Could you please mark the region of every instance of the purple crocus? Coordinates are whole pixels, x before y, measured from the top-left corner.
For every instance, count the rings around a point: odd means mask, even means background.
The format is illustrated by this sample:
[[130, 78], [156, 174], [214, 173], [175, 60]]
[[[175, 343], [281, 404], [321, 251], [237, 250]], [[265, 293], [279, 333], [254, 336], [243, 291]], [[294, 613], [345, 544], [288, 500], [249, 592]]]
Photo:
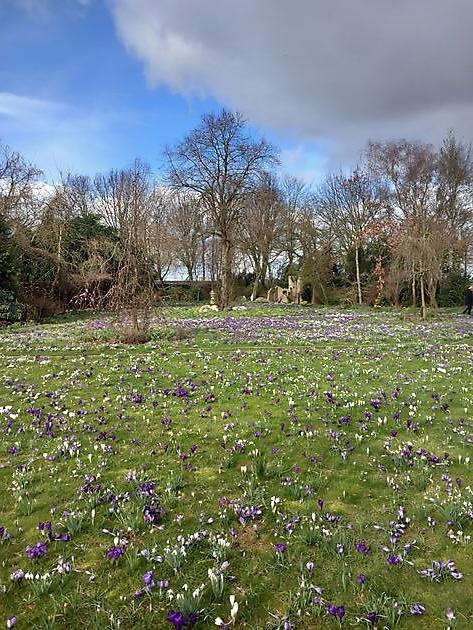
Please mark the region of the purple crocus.
[[283, 543], [276, 543], [274, 546], [275, 550], [278, 554], [282, 554], [286, 553], [287, 549], [287, 545], [286, 545]]
[[183, 613], [175, 610], [171, 610], [167, 615], [167, 620], [172, 624], [173, 624], [176, 629], [179, 630], [187, 625], [185, 617]]
[[370, 552], [370, 547], [364, 542], [366, 541], [359, 541], [355, 543], [355, 549], [360, 553], [365, 556], [369, 554]]
[[113, 560], [118, 560], [121, 556], [125, 554], [126, 550], [127, 549], [123, 546], [113, 546], [106, 551], [106, 555], [108, 559]]
[[188, 613], [190, 614], [184, 615], [181, 611], [171, 610], [167, 615], [167, 620], [174, 625], [174, 627], [178, 630], [182, 628], [192, 628], [197, 621], [197, 615], [193, 612]]
[[391, 554], [389, 556], [388, 554], [387, 560], [388, 564], [393, 565], [397, 565], [401, 563], [402, 561], [402, 557], [398, 556], [395, 556]]
[[367, 615], [367, 620], [369, 623], [374, 625], [377, 621], [378, 617], [377, 613], [373, 611], [370, 611]]
[[18, 569], [9, 575], [12, 582], [20, 582], [24, 577], [24, 572], [22, 569]]
[[150, 570], [145, 573], [143, 577], [143, 581], [147, 590], [151, 590], [155, 585], [154, 579], [154, 575], [153, 571]]
[[47, 552], [48, 548], [48, 544], [45, 542], [39, 542], [32, 547], [28, 546], [26, 548], [26, 556], [31, 559], [36, 559], [44, 556]]
[[153, 494], [155, 489], [155, 483], [151, 482], [145, 482], [139, 485], [139, 491], [142, 495], [149, 496]]
[[421, 603], [418, 602], [413, 604], [412, 605], [410, 609], [411, 614], [415, 616], [420, 616], [424, 614], [426, 609], [425, 608]]
[[327, 608], [327, 612], [341, 621], [345, 615], [345, 608], [342, 606], [336, 606], [332, 604], [328, 604]]

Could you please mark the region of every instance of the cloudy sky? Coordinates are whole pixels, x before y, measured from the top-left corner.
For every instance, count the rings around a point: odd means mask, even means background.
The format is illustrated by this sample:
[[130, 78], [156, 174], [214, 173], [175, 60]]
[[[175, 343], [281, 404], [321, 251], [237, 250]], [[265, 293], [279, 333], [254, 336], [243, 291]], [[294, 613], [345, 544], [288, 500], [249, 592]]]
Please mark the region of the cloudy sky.
[[90, 172], [127, 164], [137, 155], [158, 168], [163, 145], [176, 142], [199, 122], [202, 113], [224, 107], [241, 110], [253, 127], [281, 147], [284, 169], [315, 182], [328, 169], [352, 163], [369, 139], [410, 138], [436, 143], [451, 129], [467, 142], [473, 140], [473, 0], [0, 0], [0, 139], [38, 163], [51, 179], [59, 168]]

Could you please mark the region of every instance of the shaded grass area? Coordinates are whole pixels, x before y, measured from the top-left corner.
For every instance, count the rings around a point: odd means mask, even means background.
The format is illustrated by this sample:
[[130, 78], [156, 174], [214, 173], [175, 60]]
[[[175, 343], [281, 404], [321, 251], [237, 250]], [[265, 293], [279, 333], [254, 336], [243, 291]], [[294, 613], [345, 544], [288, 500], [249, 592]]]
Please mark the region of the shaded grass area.
[[[473, 621], [471, 533], [473, 520], [471, 457], [473, 393], [471, 370], [471, 330], [466, 322], [446, 313], [442, 326], [405, 322], [388, 312], [360, 319], [358, 314], [301, 310], [301, 321], [294, 322], [291, 310], [283, 344], [274, 330], [268, 309], [253, 312], [255, 338], [241, 341], [233, 321], [209, 333], [195, 325], [196, 335], [187, 343], [164, 340], [137, 348], [103, 345], [100, 336], [91, 340], [85, 321], [6, 331], [0, 338], [1, 379], [0, 526], [5, 527], [0, 548], [1, 613], [18, 616], [17, 627], [172, 628], [165, 616], [172, 610], [197, 613], [196, 628], [214, 627], [217, 616], [230, 623], [230, 594], [239, 604], [235, 627], [260, 628], [326, 628], [339, 626], [423, 628], [470, 627]], [[419, 572], [451, 559], [463, 577], [438, 569], [431, 580]], [[26, 549], [46, 541], [46, 553], [35, 559], [27, 558]], [[125, 552], [114, 560], [106, 556], [113, 547]], [[143, 577], [152, 570], [154, 584], [148, 588]], [[222, 576], [214, 588], [208, 570]], [[183, 313], [170, 311], [168, 320], [179, 321]], [[19, 570], [33, 578], [10, 579]], [[448, 622], [445, 610], [452, 609], [455, 619]], [[199, 598], [190, 595], [203, 584]]]

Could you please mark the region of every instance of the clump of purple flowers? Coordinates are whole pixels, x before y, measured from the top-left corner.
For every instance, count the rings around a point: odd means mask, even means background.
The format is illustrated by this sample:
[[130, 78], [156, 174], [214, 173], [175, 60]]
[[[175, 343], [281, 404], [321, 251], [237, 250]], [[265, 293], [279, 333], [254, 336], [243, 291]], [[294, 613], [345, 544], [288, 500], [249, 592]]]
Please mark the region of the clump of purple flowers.
[[48, 548], [48, 543], [41, 541], [32, 547], [28, 546], [26, 548], [26, 556], [31, 559], [36, 559], [44, 556], [47, 552]]
[[161, 521], [163, 517], [165, 517], [167, 513], [166, 510], [159, 505], [159, 501], [156, 501], [154, 505], [148, 505], [144, 506], [143, 511], [144, 522], [155, 525]]
[[370, 547], [364, 542], [366, 541], [359, 541], [355, 543], [355, 549], [360, 553], [365, 556], [369, 554], [370, 552]]
[[106, 557], [111, 560], [118, 560], [121, 556], [125, 554], [126, 550], [126, 546], [113, 546], [106, 551]]
[[155, 483], [153, 482], [143, 482], [143, 483], [139, 485], [139, 490], [140, 494], [146, 496], [150, 496], [154, 493], [155, 487]]
[[333, 604], [329, 603], [327, 606], [327, 613], [335, 617], [340, 621], [342, 620], [345, 615], [345, 610], [344, 606], [337, 606]]
[[52, 537], [52, 526], [51, 521], [47, 521], [43, 522], [38, 523], [38, 529], [42, 534], [47, 536], [51, 541]]
[[420, 575], [431, 580], [441, 581], [450, 578], [457, 580], [463, 579], [463, 574], [458, 570], [453, 560], [449, 560], [447, 561], [432, 561], [432, 564], [430, 568], [419, 571]]
[[234, 510], [239, 519], [240, 523], [243, 525], [250, 520], [254, 520], [258, 518], [262, 515], [262, 511], [260, 507], [256, 506], [250, 506], [234, 505]]
[[182, 628], [192, 628], [197, 621], [197, 615], [192, 612], [186, 615], [180, 611], [172, 610], [167, 614], [167, 620], [173, 625], [175, 629], [179, 630]]

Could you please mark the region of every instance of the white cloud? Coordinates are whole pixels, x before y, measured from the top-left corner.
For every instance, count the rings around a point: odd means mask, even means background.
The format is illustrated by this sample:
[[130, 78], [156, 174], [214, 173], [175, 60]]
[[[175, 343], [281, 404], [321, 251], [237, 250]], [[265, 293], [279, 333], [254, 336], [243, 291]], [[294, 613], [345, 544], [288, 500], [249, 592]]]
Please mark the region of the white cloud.
[[65, 105], [59, 103], [23, 96], [7, 92], [0, 92], [0, 116], [7, 116], [13, 119], [21, 121], [24, 125], [31, 121], [34, 125], [38, 118], [55, 115], [66, 109]]
[[10, 145], [14, 150], [18, 150], [44, 170], [49, 178], [54, 178], [60, 170], [77, 170], [87, 172], [111, 167], [110, 151], [113, 151], [108, 132], [110, 128], [119, 118], [116, 114], [109, 112], [84, 111], [67, 104], [33, 98], [26, 96], [0, 91], [0, 140]]
[[211, 95], [227, 106], [242, 110], [253, 122], [299, 136], [304, 141], [333, 141], [331, 152], [335, 159], [351, 158], [369, 137], [384, 138], [407, 135], [436, 142], [452, 127], [470, 138], [473, 125], [473, 85], [471, 78], [473, 4], [472, 0], [395, 0], [194, 0], [188, 3], [169, 0], [109, 0], [119, 36], [132, 54], [143, 62], [147, 78], [151, 85], [165, 84], [178, 93]]

